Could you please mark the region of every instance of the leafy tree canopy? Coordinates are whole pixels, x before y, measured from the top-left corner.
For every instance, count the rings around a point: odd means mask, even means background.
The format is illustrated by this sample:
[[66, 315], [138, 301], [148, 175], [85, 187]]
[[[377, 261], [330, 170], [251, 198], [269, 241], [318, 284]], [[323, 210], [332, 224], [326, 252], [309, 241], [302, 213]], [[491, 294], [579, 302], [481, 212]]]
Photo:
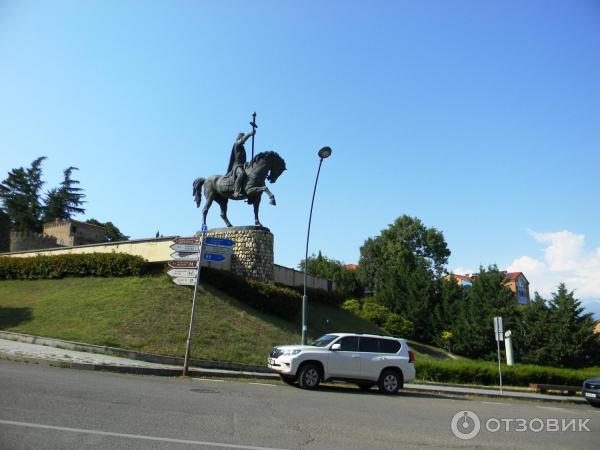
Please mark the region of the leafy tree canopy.
[[[364, 290], [358, 276], [356, 271], [348, 268], [340, 261], [326, 257], [319, 251], [318, 255], [312, 255], [308, 258], [307, 273], [313, 276], [319, 277], [331, 280], [335, 283], [337, 292], [345, 297], [362, 296]], [[305, 262], [301, 261], [299, 268], [304, 271]]]
[[10, 171], [7, 178], [0, 185], [0, 198], [5, 212], [10, 218], [12, 229], [16, 231], [28, 231], [41, 232], [42, 228], [42, 224], [43, 206], [40, 200], [40, 193], [44, 183], [42, 180], [42, 164], [46, 157], [39, 157], [32, 162], [29, 168], [20, 167]]
[[111, 221], [103, 223], [97, 220], [92, 218], [85, 222], [94, 225], [103, 226], [105, 229], [105, 238], [107, 242], [113, 242], [129, 240], [130, 236], [124, 235]]

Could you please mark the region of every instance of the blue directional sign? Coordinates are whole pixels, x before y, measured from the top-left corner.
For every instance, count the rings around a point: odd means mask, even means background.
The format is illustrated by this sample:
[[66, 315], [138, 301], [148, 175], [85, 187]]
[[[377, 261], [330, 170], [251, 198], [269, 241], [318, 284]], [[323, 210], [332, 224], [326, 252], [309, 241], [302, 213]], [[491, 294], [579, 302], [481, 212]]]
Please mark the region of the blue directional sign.
[[206, 224], [203, 224], [201, 228], [201, 230], [204, 234], [205, 231], [206, 233], [208, 229]]
[[208, 244], [223, 246], [230, 247], [234, 245], [234, 241], [228, 239], [212, 237], [207, 237], [204, 241]]
[[218, 262], [223, 261], [225, 260], [225, 256], [217, 254], [209, 253], [205, 253], [203, 256], [205, 261], [211, 261]]

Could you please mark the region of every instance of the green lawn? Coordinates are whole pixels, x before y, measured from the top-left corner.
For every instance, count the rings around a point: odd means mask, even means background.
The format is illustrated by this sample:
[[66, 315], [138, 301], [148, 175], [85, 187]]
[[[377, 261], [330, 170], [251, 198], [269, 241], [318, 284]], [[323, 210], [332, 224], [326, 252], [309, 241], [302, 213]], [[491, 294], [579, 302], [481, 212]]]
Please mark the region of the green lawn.
[[[0, 329], [5, 330], [100, 345], [106, 345], [157, 354], [183, 356], [191, 307], [192, 289], [174, 285], [167, 276], [118, 278], [69, 278], [57, 280], [0, 280]], [[235, 300], [209, 286], [202, 289], [196, 317], [193, 352], [194, 358], [263, 365], [272, 346], [300, 342], [300, 318], [288, 321], [262, 313]], [[309, 325], [310, 339], [328, 332], [358, 332], [384, 334], [378, 327], [345, 311], [312, 302], [309, 306]], [[417, 357], [428, 357], [417, 352]]]

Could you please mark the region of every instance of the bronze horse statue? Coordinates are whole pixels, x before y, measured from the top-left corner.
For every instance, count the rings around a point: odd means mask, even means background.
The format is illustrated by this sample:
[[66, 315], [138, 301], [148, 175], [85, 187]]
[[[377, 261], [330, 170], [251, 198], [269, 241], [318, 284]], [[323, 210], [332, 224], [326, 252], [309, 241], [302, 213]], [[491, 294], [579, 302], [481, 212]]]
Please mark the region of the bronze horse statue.
[[228, 200], [242, 200], [246, 199], [248, 203], [254, 205], [255, 225], [262, 226], [259, 220], [259, 207], [262, 193], [266, 192], [270, 199], [270, 204], [275, 205], [275, 198], [265, 185], [265, 178], [273, 184], [286, 169], [285, 161], [275, 151], [268, 151], [257, 154], [245, 167], [243, 196], [233, 198], [234, 184], [233, 176], [214, 175], [207, 178], [197, 178], [193, 183], [193, 194], [197, 207], [200, 207], [202, 186], [204, 186], [204, 195], [206, 199], [206, 203], [202, 210], [203, 216], [203, 225], [206, 225], [206, 216], [214, 200], [220, 205], [222, 218], [228, 227], [232, 226], [227, 217], [227, 208]]

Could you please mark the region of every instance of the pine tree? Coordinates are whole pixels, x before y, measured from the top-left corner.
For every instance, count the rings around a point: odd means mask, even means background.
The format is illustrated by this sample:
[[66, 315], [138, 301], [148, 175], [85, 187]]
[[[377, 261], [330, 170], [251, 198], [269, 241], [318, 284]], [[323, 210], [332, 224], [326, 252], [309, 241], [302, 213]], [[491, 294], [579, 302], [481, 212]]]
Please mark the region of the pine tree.
[[549, 327], [550, 317], [550, 312], [546, 300], [536, 292], [533, 300], [527, 305], [520, 306], [520, 318], [513, 327], [513, 342], [516, 361], [523, 363], [540, 364], [544, 365], [549, 363], [548, 357], [549, 353], [550, 337]]
[[73, 171], [79, 169], [71, 166], [64, 170], [64, 178], [60, 187], [51, 189], [46, 196], [45, 202], [44, 221], [50, 221], [56, 219], [71, 219], [76, 214], [81, 214], [85, 212], [85, 209], [80, 207], [84, 202], [85, 194], [82, 193], [83, 190], [77, 186], [80, 182], [71, 178]]
[[42, 218], [43, 208], [40, 199], [40, 193], [44, 183], [42, 180], [42, 170], [41, 166], [46, 157], [40, 157], [33, 161], [30, 167], [26, 169], [22, 167], [10, 171], [7, 178], [0, 185], [0, 198], [3, 204], [5, 212], [9, 216], [13, 230], [18, 231], [27, 231], [42, 232]]
[[549, 363], [567, 367], [577, 368], [599, 363], [600, 338], [593, 332], [595, 324], [591, 313], [585, 313], [580, 301], [575, 298], [573, 291], [569, 292], [563, 282], [558, 287], [557, 292], [553, 293], [549, 306], [549, 323], [547, 329], [549, 336], [549, 341], [546, 351]]

